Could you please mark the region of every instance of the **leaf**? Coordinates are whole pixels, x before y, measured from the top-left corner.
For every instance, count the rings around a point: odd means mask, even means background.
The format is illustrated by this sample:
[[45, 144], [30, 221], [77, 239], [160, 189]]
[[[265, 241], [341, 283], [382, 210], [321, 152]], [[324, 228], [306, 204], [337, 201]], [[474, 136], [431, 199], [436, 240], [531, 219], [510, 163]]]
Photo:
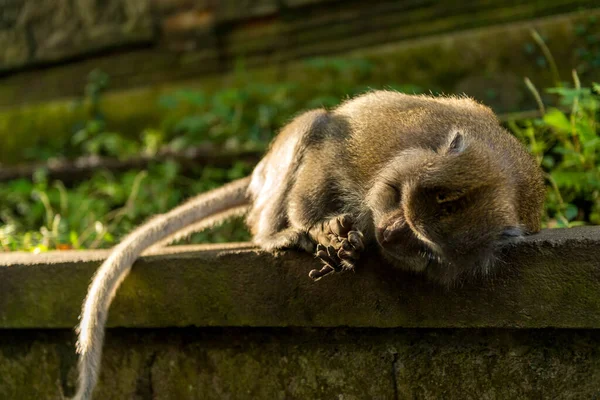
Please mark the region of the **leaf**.
[[598, 136], [595, 137], [583, 143], [583, 147], [586, 149], [593, 149], [597, 148], [600, 144], [600, 137], [596, 137]]
[[181, 90], [176, 93], [177, 97], [185, 100], [191, 104], [195, 106], [201, 106], [205, 105], [207, 101], [207, 97], [204, 93], [200, 91], [190, 90]]
[[114, 242], [114, 237], [111, 233], [107, 232], [103, 235], [103, 239], [107, 242], [110, 243]]
[[178, 132], [185, 132], [197, 136], [201, 133], [206, 133], [209, 126], [206, 116], [200, 115], [191, 115], [183, 118], [174, 126], [174, 130]]
[[176, 95], [161, 95], [158, 101], [159, 106], [168, 109], [176, 109], [179, 104], [179, 102]]
[[80, 247], [79, 238], [77, 232], [73, 230], [71, 230], [69, 236], [69, 240], [72, 246], [73, 247], [77, 249]]
[[551, 169], [554, 167], [555, 163], [555, 162], [554, 158], [548, 155], [545, 155], [542, 160], [542, 166], [547, 169]]
[[559, 218], [554, 221], [555, 223], [555, 225], [551, 227], [553, 228], [566, 228], [569, 226], [562, 220], [564, 219]]
[[568, 221], [569, 220], [570, 221], [577, 217], [579, 211], [578, 207], [572, 204], [568, 204], [566, 207], [564, 214]]
[[544, 116], [543, 119], [546, 124], [555, 129], [560, 131], [569, 132], [571, 131], [571, 124], [569, 120], [565, 114], [559, 110], [555, 108], [550, 108]]
[[551, 88], [546, 90], [546, 92], [554, 94], [558, 94], [560, 97], [560, 101], [561, 105], [566, 106], [570, 106], [574, 103], [575, 99], [577, 99], [591, 95], [591, 88], [585, 88], [575, 89], [573, 88], [563, 87], [561, 88]]
[[584, 143], [589, 140], [591, 140], [597, 136], [595, 127], [593, 121], [591, 121], [586, 118], [580, 118], [575, 121], [575, 127], [577, 134], [580, 139], [582, 143]]
[[33, 253], [38, 254], [40, 253], [49, 251], [49, 248], [46, 246], [41, 244], [36, 246], [32, 249], [32, 251]]
[[585, 192], [589, 193], [595, 190], [600, 190], [600, 171], [597, 169], [582, 171], [552, 171], [551, 175], [559, 188], [564, 189], [574, 190], [578, 192]]
[[585, 175], [579, 172], [561, 171], [552, 171], [551, 175], [557, 186], [562, 189], [563, 188], [579, 190], [585, 183], [586, 180]]

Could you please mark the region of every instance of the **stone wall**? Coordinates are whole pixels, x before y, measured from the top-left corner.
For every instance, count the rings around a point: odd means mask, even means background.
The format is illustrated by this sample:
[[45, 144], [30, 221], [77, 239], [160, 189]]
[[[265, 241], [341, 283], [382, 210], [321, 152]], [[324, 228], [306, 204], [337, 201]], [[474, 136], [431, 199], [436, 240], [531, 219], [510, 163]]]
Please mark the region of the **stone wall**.
[[[502, 251], [498, 272], [492, 277], [447, 289], [434, 286], [413, 275], [394, 270], [372, 255], [354, 274], [341, 274], [313, 283], [306, 276], [316, 261], [310, 255], [291, 252], [275, 257], [245, 245], [187, 246], [162, 250], [140, 259], [119, 291], [111, 311], [98, 398], [157, 399], [399, 399], [406, 398], [429, 399], [595, 398], [600, 395], [600, 227], [544, 231]], [[73, 393], [75, 380], [74, 327], [88, 281], [107, 252], [103, 251], [57, 252], [37, 255], [18, 253], [0, 254], [0, 399], [58, 399]]]
[[[444, 93], [467, 93], [501, 113], [537, 109], [534, 99], [523, 83], [523, 77], [529, 77], [539, 89], [553, 87], [555, 80], [540, 50], [532, 40], [531, 29], [536, 29], [546, 40], [563, 80], [569, 80], [572, 68], [578, 67], [583, 84], [600, 81], [600, 69], [593, 66], [600, 61], [600, 42], [594, 42], [600, 33], [600, 7], [592, 10], [482, 28], [475, 28], [451, 34], [432, 35], [422, 39], [401, 41], [355, 50], [343, 54], [344, 58], [365, 60], [372, 66], [369, 87], [384, 87], [391, 84], [409, 84]], [[112, 72], [111, 83], [113, 89], [128, 85], [136, 87], [128, 90], [111, 90], [101, 97], [101, 107], [109, 129], [137, 139], [144, 128], [158, 128], [164, 120], [173, 117], [165, 107], [161, 107], [158, 99], [179, 89], [200, 90], [208, 95], [239, 80], [241, 74], [224, 69], [221, 75], [203, 75], [198, 66], [188, 71], [182, 57], [168, 56], [169, 63], [141, 64], [136, 61], [135, 51], [128, 51], [119, 55], [87, 58], [71, 63], [10, 74], [0, 79], [0, 161], [4, 164], [13, 164], [23, 160], [28, 148], [68, 142], [70, 137], [89, 117], [88, 103], [81, 101], [88, 74], [96, 68]], [[273, 63], [245, 71], [245, 79], [263, 83], [291, 82], [300, 88], [310, 88], [314, 83], [314, 75], [324, 73], [299, 60], [281, 64]], [[168, 80], [168, 74], [183, 72], [196, 78], [144, 86], [154, 78]], [[75, 97], [40, 103], [36, 102], [67, 95]], [[170, 68], [167, 74], [150, 70], [166, 66]], [[138, 51], [159, 56], [155, 50], [142, 49]]]
[[[72, 96], [80, 94], [91, 66], [102, 69], [111, 76], [113, 89], [129, 88], [219, 74], [233, 70], [242, 58], [246, 68], [259, 68], [283, 64], [306, 57], [345, 53], [351, 50], [473, 28], [526, 20], [599, 7], [595, 0], [555, 0], [524, 2], [512, 0], [495, 0], [483, 2], [433, 2], [425, 0], [367, 2], [360, 0], [270, 0], [250, 1], [228, 0], [0, 0], [0, 71], [4, 76], [0, 83], [5, 88], [0, 94], [0, 106]], [[43, 74], [27, 73], [33, 69], [38, 73], [41, 67]], [[45, 74], [50, 74], [53, 79], [44, 79]]]
[[12, 70], [32, 65], [56, 62], [79, 56], [83, 56], [112, 47], [143, 43], [153, 41], [153, 24], [148, 0], [75, 0], [0, 0], [0, 56], [0, 71]]
[[[335, 329], [313, 328], [238, 328], [218, 329], [196, 328], [125, 330], [109, 330], [103, 360], [101, 381], [94, 399], [171, 400], [231, 400], [316, 399], [389, 400], [408, 399], [489, 400], [536, 399], [596, 399], [600, 394], [600, 338], [597, 330], [513, 329], [370, 329], [341, 327]], [[75, 375], [74, 335], [68, 330], [42, 330], [8, 331], [0, 331], [0, 398], [14, 400], [63, 400], [74, 393]]]

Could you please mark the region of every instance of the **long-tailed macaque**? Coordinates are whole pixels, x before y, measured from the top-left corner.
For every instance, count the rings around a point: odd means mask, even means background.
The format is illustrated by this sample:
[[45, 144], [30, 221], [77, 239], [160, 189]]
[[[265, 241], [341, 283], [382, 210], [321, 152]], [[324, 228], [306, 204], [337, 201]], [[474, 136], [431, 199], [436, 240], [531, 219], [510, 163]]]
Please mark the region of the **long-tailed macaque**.
[[393, 265], [421, 273], [432, 280], [447, 285], [471, 276], [483, 276], [493, 269], [497, 249], [505, 242], [539, 230], [544, 193], [541, 170], [522, 145], [502, 127], [490, 109], [468, 98], [415, 96], [389, 91], [374, 91], [349, 100], [333, 110], [318, 109], [301, 114], [283, 128], [252, 175], [196, 197], [166, 214], [154, 218], [131, 233], [117, 246], [95, 275], [83, 308], [78, 341], [80, 380], [76, 400], [90, 399], [98, 377], [106, 318], [112, 298], [134, 262], [144, 250], [177, 234], [204, 226], [207, 219], [246, 211], [248, 225], [258, 246], [269, 251], [292, 248], [314, 253], [324, 265], [309, 272], [309, 276], [317, 280], [330, 273], [353, 269], [367, 245], [372, 244]]

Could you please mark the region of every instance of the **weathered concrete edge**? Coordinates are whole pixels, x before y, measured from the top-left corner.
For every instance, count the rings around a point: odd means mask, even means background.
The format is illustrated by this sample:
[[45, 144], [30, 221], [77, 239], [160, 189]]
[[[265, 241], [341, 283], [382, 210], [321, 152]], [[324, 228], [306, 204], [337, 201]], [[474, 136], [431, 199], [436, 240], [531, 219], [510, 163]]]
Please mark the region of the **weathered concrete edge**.
[[[573, 229], [546, 230], [504, 250], [496, 275], [451, 289], [440, 288], [416, 276], [392, 269], [373, 255], [354, 273], [340, 274], [314, 283], [307, 276], [307, 272], [318, 264], [310, 255], [293, 252], [273, 256], [246, 244], [195, 246], [165, 249], [144, 257], [138, 262], [118, 293], [110, 313], [109, 327], [251, 326], [256, 327], [300, 326], [305, 327], [410, 327], [441, 328], [485, 327], [541, 328], [546, 327], [575, 328], [600, 328], [600, 227], [582, 227]], [[19, 253], [0, 254], [0, 328], [73, 328], [76, 324], [80, 306], [92, 275], [108, 251], [82, 251], [78, 252], [58, 252], [36, 255]]]

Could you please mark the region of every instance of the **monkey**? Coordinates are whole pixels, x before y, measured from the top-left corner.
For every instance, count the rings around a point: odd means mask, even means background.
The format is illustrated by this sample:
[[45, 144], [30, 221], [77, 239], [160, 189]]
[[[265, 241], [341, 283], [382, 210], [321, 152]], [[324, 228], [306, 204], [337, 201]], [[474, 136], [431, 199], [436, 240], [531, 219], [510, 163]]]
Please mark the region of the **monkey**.
[[244, 213], [255, 244], [269, 253], [284, 249], [296, 249], [314, 254], [321, 262], [321, 267], [310, 270], [309, 277], [316, 281], [334, 272], [353, 271], [367, 247], [374, 247], [391, 266], [419, 273], [429, 280], [448, 287], [466, 279], [488, 276], [497, 264], [498, 249], [505, 244], [539, 231], [545, 191], [540, 167], [519, 141], [502, 127], [491, 109], [466, 96], [439, 97], [403, 94], [395, 91], [377, 90], [355, 97], [330, 110], [316, 109], [300, 114], [282, 128], [251, 175], [195, 197], [167, 213], [153, 218], [132, 232], [116, 247], [94, 276], [84, 304], [78, 329], [79, 385], [75, 400], [90, 400], [98, 377], [106, 318], [112, 298], [140, 254], [150, 247], [164, 244], [184, 233], [204, 228], [215, 220]]

